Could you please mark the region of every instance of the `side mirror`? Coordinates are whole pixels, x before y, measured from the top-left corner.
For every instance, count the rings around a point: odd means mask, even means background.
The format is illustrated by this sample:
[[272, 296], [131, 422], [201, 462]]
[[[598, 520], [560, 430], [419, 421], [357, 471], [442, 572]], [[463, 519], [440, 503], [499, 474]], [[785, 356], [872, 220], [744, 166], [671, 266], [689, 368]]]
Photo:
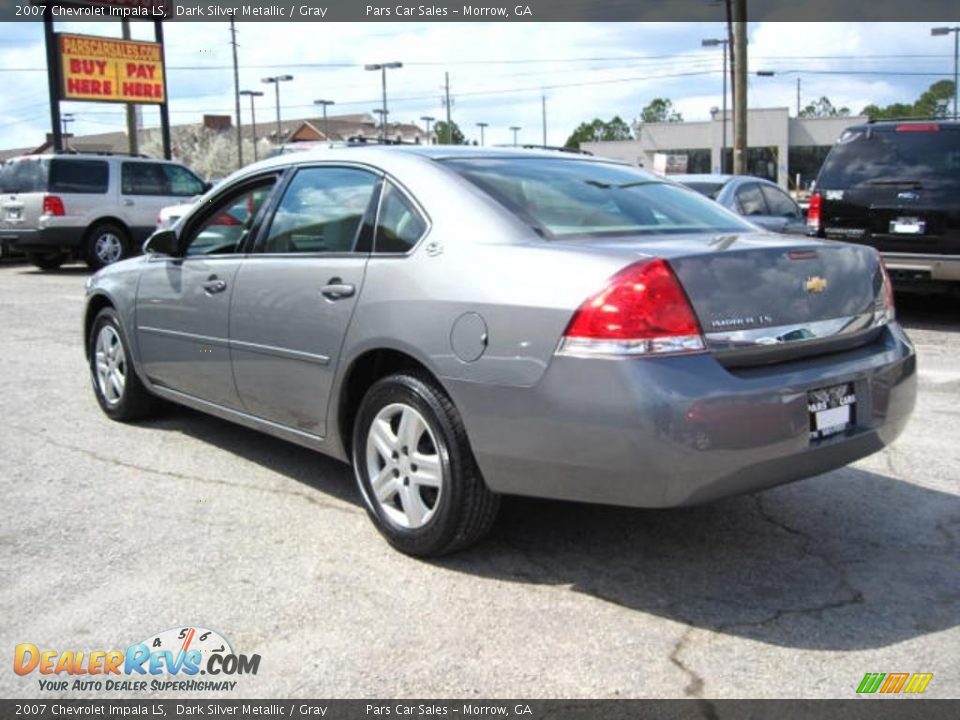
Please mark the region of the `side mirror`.
[[203, 193], [209, 192], [214, 186], [212, 182], [204, 182], [203, 185]]
[[143, 247], [143, 251], [148, 254], [156, 254], [160, 255], [177, 256], [179, 249], [179, 243], [178, 238], [175, 232], [167, 229], [157, 231], [148, 238]]

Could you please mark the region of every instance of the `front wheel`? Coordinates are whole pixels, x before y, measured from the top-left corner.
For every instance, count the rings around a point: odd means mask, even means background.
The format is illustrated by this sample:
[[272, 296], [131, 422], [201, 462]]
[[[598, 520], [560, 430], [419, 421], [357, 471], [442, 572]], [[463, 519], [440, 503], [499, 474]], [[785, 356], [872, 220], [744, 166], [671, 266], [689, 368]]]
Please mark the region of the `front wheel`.
[[439, 556], [462, 549], [479, 541], [492, 528], [499, 506], [499, 497], [486, 487], [472, 454], [460, 416], [450, 400], [430, 379], [419, 374], [403, 373], [381, 379], [368, 390], [359, 409], [353, 435], [353, 462], [355, 474], [369, 514], [380, 532], [393, 547], [409, 555], [421, 557]]
[[147, 416], [155, 409], [156, 399], [143, 385], [133, 367], [128, 343], [114, 308], [105, 308], [96, 316], [88, 339], [91, 377], [96, 398], [105, 414], [117, 421], [131, 421]]

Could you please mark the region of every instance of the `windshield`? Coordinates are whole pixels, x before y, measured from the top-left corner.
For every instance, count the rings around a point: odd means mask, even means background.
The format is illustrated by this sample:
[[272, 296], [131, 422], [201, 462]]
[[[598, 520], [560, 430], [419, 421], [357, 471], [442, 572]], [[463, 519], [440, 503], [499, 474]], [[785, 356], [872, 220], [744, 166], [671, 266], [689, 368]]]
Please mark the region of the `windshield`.
[[632, 167], [590, 161], [542, 158], [470, 158], [441, 161], [487, 193], [545, 237], [598, 236], [645, 234], [673, 234], [697, 232], [756, 232], [756, 228], [692, 191]]
[[831, 151], [822, 169], [818, 186], [825, 189], [841, 189], [863, 184], [872, 185], [916, 183], [933, 188], [960, 187], [960, 132], [941, 127], [939, 130], [906, 132], [875, 129], [862, 129], [847, 131]]
[[42, 191], [46, 190], [46, 163], [39, 158], [23, 158], [8, 161], [0, 172], [0, 191], [7, 193], [25, 193]]

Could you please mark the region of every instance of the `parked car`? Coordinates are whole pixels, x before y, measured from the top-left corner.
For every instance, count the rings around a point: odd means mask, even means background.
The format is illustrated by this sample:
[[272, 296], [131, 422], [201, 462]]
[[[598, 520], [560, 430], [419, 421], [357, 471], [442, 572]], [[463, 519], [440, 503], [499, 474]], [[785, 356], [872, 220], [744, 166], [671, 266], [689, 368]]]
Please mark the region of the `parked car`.
[[712, 174], [684, 174], [669, 176], [674, 180], [716, 201], [733, 212], [746, 217], [752, 222], [769, 231], [781, 233], [804, 235], [808, 234], [804, 213], [795, 201], [775, 183], [759, 177]]
[[960, 121], [920, 122], [889, 122], [867, 123], [848, 128], [828, 154], [819, 174], [808, 217], [809, 226], [818, 236], [866, 244], [881, 251], [895, 284], [916, 289], [949, 288], [960, 289]]
[[156, 216], [162, 207], [202, 194], [208, 186], [186, 167], [173, 162], [136, 157], [89, 154], [23, 156], [12, 159], [0, 177], [0, 240], [26, 253], [33, 263], [43, 269], [54, 269], [70, 259], [83, 259], [94, 270], [138, 252], [142, 243], [154, 229]]
[[[557, 153], [489, 148], [372, 146], [287, 154], [240, 170], [195, 207], [172, 229], [156, 232], [145, 245], [146, 256], [114, 264], [89, 279], [83, 334], [96, 399], [107, 416], [125, 422], [149, 415], [158, 396], [352, 462], [365, 507], [383, 536], [401, 551], [422, 557], [450, 552], [476, 542], [492, 525], [501, 493], [645, 507], [678, 506], [758, 490], [828, 471], [879, 450], [900, 435], [915, 402], [915, 351], [894, 316], [892, 293], [877, 253], [867, 247], [766, 233], [696, 193], [625, 164]], [[221, 222], [225, 212], [242, 224], [242, 233]]]

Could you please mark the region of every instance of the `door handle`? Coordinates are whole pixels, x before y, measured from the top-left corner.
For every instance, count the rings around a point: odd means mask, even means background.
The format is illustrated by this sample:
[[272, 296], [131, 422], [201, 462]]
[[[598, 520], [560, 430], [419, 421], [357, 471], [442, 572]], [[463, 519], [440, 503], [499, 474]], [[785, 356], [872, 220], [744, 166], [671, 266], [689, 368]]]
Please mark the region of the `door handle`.
[[202, 286], [205, 293], [209, 296], [222, 292], [227, 288], [227, 283], [213, 276], [206, 281]]
[[134, 205], [134, 201], [130, 199], [124, 199], [123, 201], [123, 205], [126, 206], [132, 206]]
[[351, 284], [344, 284], [340, 278], [332, 278], [329, 283], [321, 288], [320, 293], [329, 300], [335, 300], [352, 296], [355, 292], [355, 286]]

